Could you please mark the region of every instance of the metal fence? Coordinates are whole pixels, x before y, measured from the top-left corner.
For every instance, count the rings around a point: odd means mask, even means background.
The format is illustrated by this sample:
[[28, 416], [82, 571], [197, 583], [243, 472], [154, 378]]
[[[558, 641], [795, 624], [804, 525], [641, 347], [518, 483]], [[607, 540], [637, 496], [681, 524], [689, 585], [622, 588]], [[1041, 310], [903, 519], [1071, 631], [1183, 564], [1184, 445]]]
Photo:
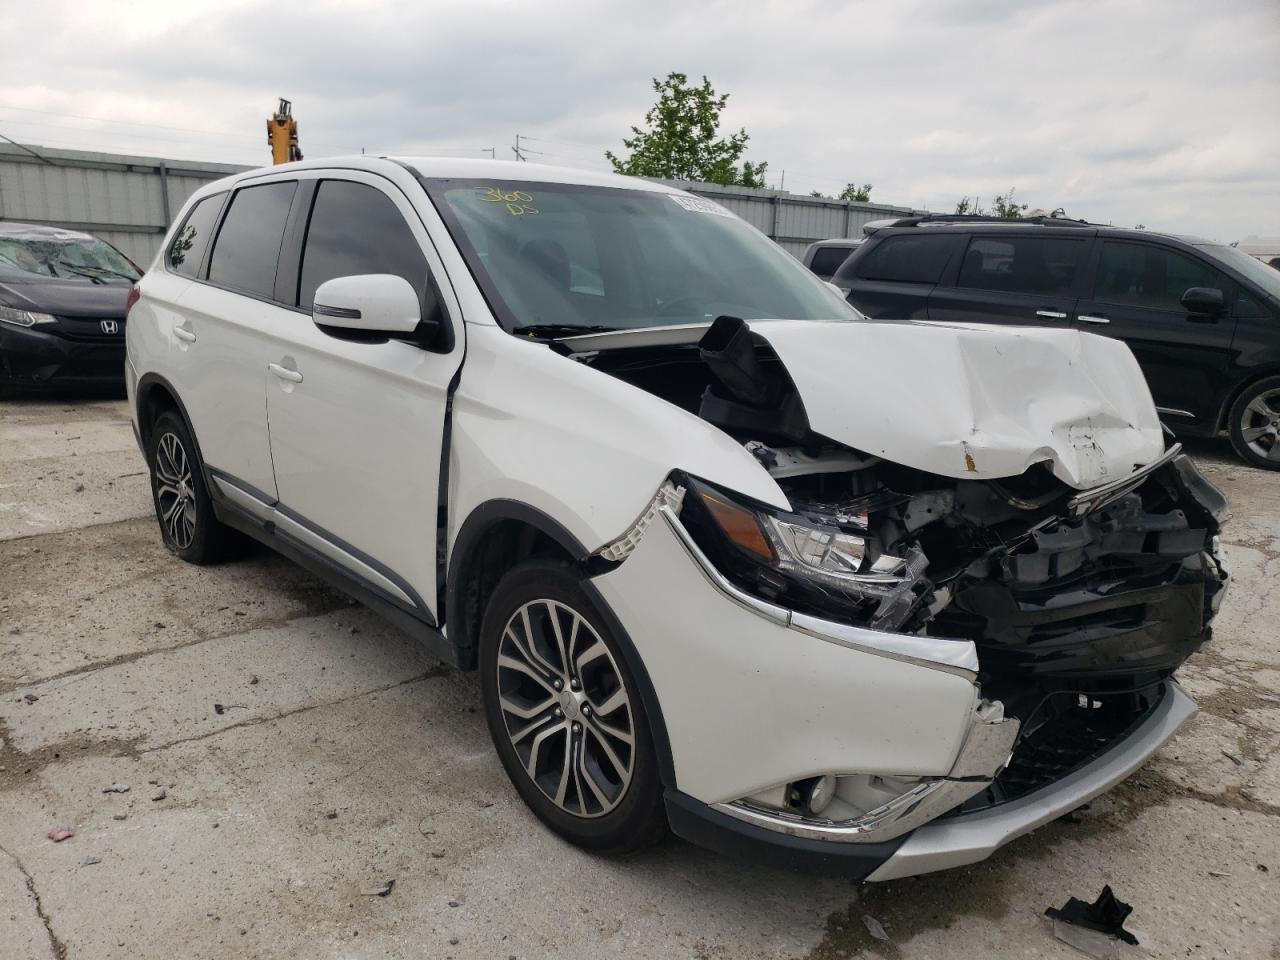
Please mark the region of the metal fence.
[[205, 183], [248, 168], [242, 166], [34, 147], [28, 149], [6, 144], [0, 146], [0, 219], [67, 228], [91, 233], [111, 243], [144, 268], [150, 263], [170, 222], [193, 192]]
[[[205, 183], [250, 168], [231, 164], [199, 162], [0, 144], [0, 219], [56, 226], [92, 233], [115, 245], [144, 268], [152, 259], [167, 228], [188, 197]], [[755, 226], [798, 258], [813, 240], [861, 236], [861, 226], [868, 221], [918, 212], [906, 207], [815, 198], [775, 191], [701, 183], [661, 181], [717, 202]]]

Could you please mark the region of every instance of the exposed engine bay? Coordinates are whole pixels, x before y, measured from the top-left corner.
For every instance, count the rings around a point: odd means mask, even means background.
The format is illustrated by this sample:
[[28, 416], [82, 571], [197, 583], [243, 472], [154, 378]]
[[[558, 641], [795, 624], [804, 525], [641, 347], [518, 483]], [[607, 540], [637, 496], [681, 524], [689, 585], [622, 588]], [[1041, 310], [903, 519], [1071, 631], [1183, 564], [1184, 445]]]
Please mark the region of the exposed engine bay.
[[[793, 610], [870, 629], [971, 640], [979, 652], [981, 692], [1023, 723], [1014, 761], [991, 789], [965, 806], [995, 803], [1028, 793], [1103, 750], [1155, 705], [1164, 679], [1205, 642], [1228, 579], [1215, 545], [1227, 509], [1224, 498], [1177, 449], [1128, 476], [1084, 492], [1066, 485], [1042, 462], [1018, 476], [995, 479], [960, 479], [906, 467], [812, 432], [803, 403], [781, 360], [740, 321], [722, 316], [694, 343], [605, 350], [576, 358], [691, 411], [737, 439], [774, 478], [792, 504], [790, 514], [754, 504], [692, 476], [681, 479], [690, 489], [681, 518], [710, 560], [742, 590]], [[850, 377], [857, 377], [857, 359], [850, 357]]]

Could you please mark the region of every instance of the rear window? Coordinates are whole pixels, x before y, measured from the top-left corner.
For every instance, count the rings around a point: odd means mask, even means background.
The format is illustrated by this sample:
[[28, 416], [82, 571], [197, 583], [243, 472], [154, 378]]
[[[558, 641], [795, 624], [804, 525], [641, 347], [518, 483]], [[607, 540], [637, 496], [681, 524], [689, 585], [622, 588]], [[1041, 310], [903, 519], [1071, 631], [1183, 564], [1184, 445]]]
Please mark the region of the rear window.
[[1073, 290], [1077, 274], [1088, 247], [1089, 240], [1049, 237], [974, 237], [966, 251], [956, 286], [1007, 292], [1052, 295], [1067, 294]]
[[817, 248], [814, 253], [810, 266], [812, 272], [825, 279], [831, 278], [853, 251], [853, 246], [829, 246]]
[[286, 222], [297, 183], [290, 181], [245, 188], [236, 192], [216, 240], [210, 263], [209, 281], [265, 298], [273, 298], [278, 260]]
[[954, 235], [933, 234], [890, 237], [879, 244], [857, 263], [856, 270], [857, 277], [863, 280], [935, 284], [939, 281], [953, 250], [958, 246], [961, 237]]
[[211, 239], [211, 234], [218, 214], [226, 194], [221, 193], [203, 199], [196, 204], [175, 236], [168, 250], [168, 264], [175, 272], [188, 277], [196, 277]]

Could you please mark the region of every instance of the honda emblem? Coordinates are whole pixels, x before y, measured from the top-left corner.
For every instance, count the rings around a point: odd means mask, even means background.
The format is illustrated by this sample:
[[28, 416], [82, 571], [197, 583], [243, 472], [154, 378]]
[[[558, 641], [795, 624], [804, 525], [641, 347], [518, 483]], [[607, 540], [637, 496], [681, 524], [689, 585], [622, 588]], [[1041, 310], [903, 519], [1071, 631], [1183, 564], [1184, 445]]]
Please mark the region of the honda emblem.
[[117, 334], [119, 331], [119, 322], [115, 320], [102, 320], [100, 324], [103, 334]]

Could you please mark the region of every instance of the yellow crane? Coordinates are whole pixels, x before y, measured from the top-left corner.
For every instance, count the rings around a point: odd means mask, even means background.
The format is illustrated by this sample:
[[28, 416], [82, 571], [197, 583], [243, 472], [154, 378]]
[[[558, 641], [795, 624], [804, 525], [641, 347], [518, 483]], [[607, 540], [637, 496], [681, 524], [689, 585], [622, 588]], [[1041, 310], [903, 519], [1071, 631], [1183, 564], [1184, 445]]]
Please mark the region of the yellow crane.
[[304, 159], [298, 143], [297, 124], [291, 113], [291, 102], [281, 97], [276, 113], [267, 122], [267, 141], [271, 149], [273, 164], [280, 164]]

